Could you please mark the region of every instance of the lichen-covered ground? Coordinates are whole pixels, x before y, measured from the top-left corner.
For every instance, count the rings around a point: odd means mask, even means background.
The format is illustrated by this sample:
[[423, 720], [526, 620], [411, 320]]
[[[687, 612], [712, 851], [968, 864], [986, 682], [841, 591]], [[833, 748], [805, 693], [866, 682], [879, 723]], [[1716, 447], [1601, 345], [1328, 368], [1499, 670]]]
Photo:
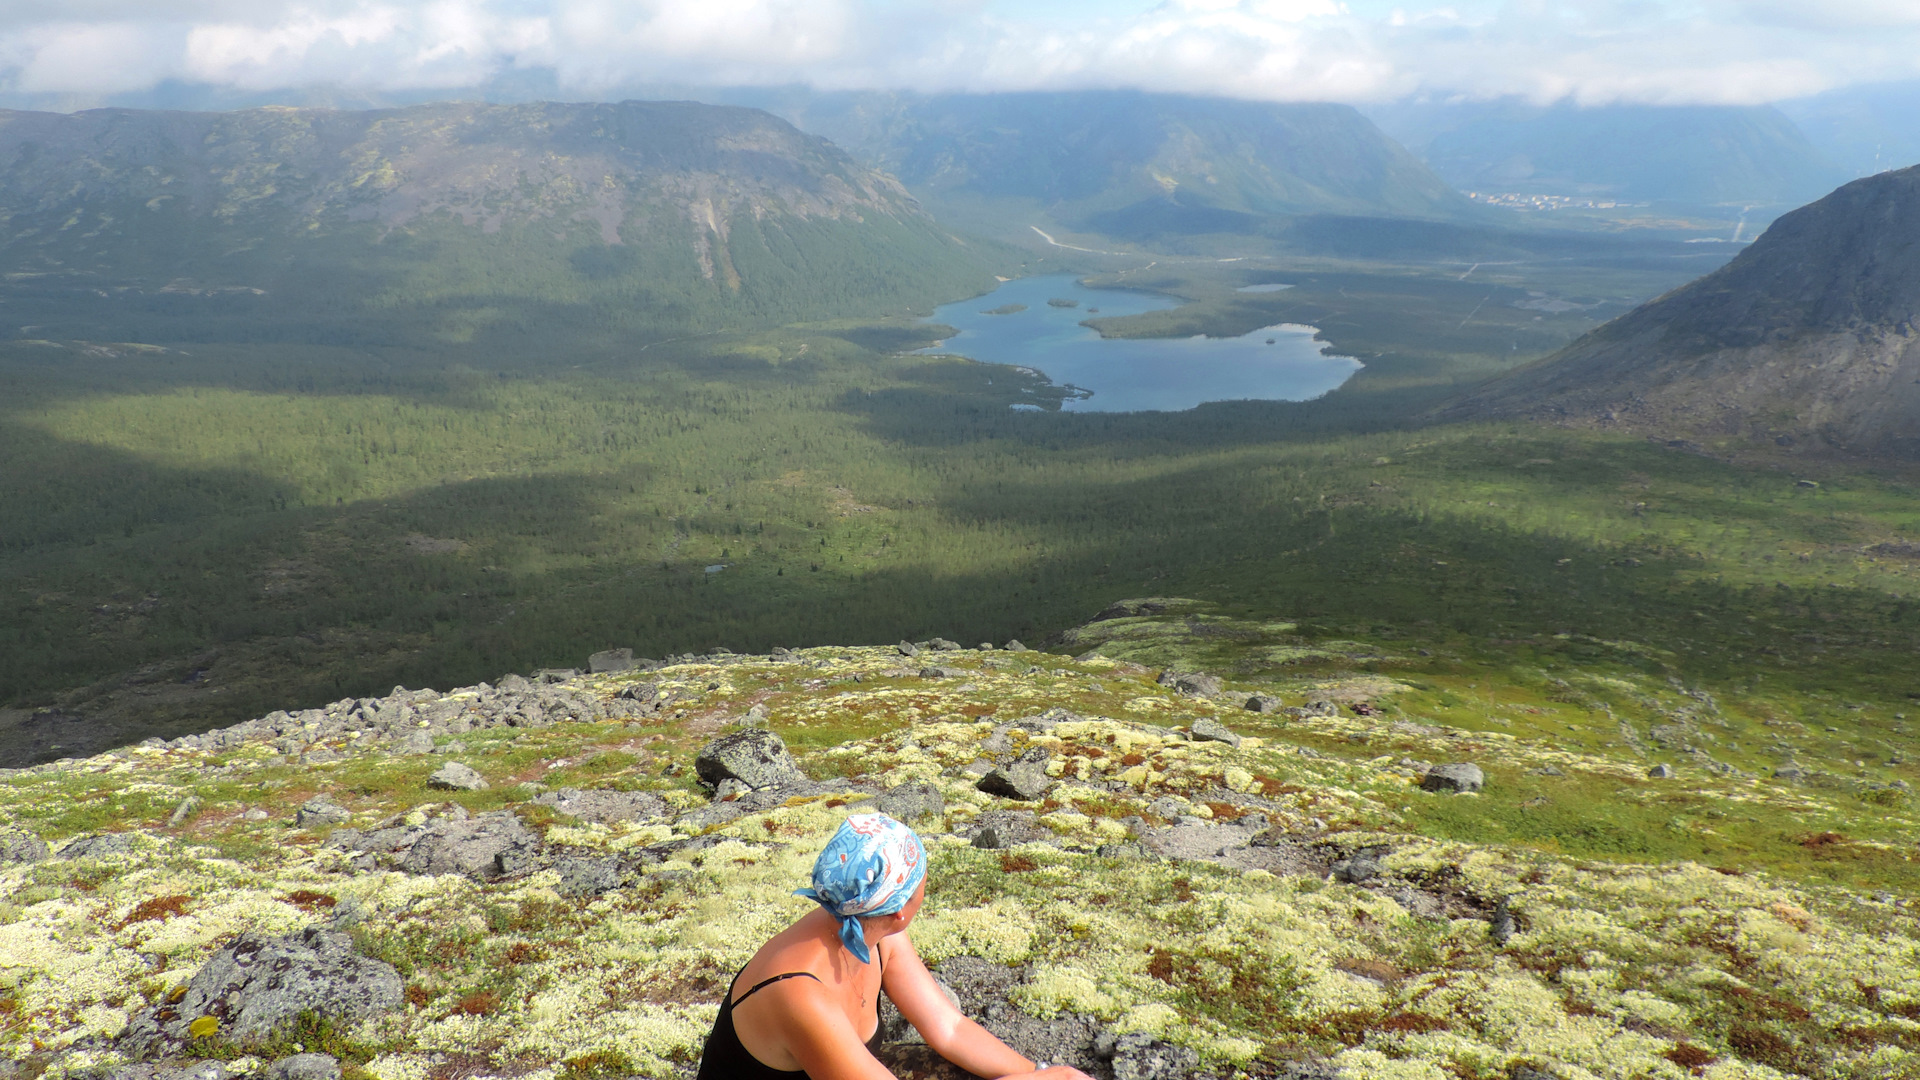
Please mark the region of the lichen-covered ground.
[[[142, 747], [0, 778], [0, 819], [54, 845], [93, 831], [136, 831], [129, 853], [0, 866], [0, 1075], [74, 1077], [118, 1064], [111, 1038], [243, 929], [282, 933], [325, 920], [351, 926], [362, 951], [395, 964], [408, 984], [405, 1008], [350, 1030], [301, 1033], [373, 1080], [676, 1075], [695, 1060], [721, 988], [761, 941], [808, 907], [792, 895], [836, 821], [859, 805], [851, 783], [933, 782], [946, 798], [945, 817], [918, 822], [934, 853], [928, 902], [912, 937], [930, 963], [967, 954], [1022, 970], [1012, 1004], [1037, 1018], [1069, 1013], [1192, 1047], [1214, 1075], [1271, 1075], [1289, 1060], [1328, 1060], [1353, 1078], [1494, 1079], [1525, 1065], [1565, 1079], [1920, 1076], [1920, 930], [1908, 901], [1916, 832], [1902, 792], [1809, 767], [1796, 783], [1772, 776], [1736, 749], [1763, 723], [1730, 703], [1618, 670], [1476, 685], [1396, 680], [1387, 647], [1352, 642], [1339, 676], [1290, 674], [1284, 625], [1246, 626], [1178, 606], [1096, 622], [1068, 646], [1109, 655], [943, 651], [937, 678], [889, 648], [819, 648], [777, 658], [721, 656], [580, 682], [607, 697], [642, 679], [676, 692], [674, 707], [641, 720], [453, 734], [452, 752], [410, 756], [375, 747], [312, 765], [258, 742], [220, 752]], [[695, 827], [677, 818], [609, 825], [581, 823], [531, 800], [558, 787], [654, 790], [682, 810], [707, 802], [689, 767], [699, 747], [758, 704], [813, 778], [850, 784], [706, 829], [724, 842], [649, 864], [625, 886], [587, 900], [561, 896], [552, 871], [496, 882], [363, 870], [293, 814], [314, 793], [331, 793], [362, 829], [397, 817], [512, 808], [551, 843], [613, 852], [663, 844]], [[1266, 815], [1274, 836], [1328, 861], [1380, 850], [1385, 874], [1361, 886], [1309, 874], [1146, 856], [1124, 844], [1146, 829]], [[1048, 746], [1059, 783], [1041, 803], [1012, 803], [977, 792], [968, 765], [1033, 744]], [[1050, 837], [997, 851], [963, 839], [979, 813], [1026, 809]], [[1483, 794], [1433, 795], [1416, 783], [1426, 763], [1481, 763]], [[1157, 686], [1158, 661], [1223, 672], [1230, 691], [1208, 700]], [[1336, 715], [1255, 714], [1240, 707], [1250, 691], [1336, 703]], [[450, 758], [474, 766], [492, 785], [476, 793], [430, 790], [425, 778]], [[245, 1072], [293, 1046], [230, 1046], [213, 1036], [197, 1049]], [[1182, 729], [1208, 717], [1245, 736], [1240, 746], [1188, 740]], [[1052, 709], [1069, 709], [1045, 735], [996, 725]], [[1504, 898], [1516, 924], [1504, 945], [1490, 934], [1489, 915]], [[1666, 760], [1680, 775], [1650, 780], [1648, 765]]]

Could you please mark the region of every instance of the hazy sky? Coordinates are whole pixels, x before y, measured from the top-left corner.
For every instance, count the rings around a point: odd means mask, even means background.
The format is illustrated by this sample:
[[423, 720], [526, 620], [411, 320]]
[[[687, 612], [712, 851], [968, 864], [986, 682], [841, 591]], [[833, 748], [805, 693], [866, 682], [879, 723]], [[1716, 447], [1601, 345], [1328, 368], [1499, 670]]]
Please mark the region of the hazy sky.
[[1380, 0], [790, 0], [0, 0], [0, 93], [97, 98], [181, 82], [259, 92], [319, 85], [382, 92], [469, 88], [528, 72], [550, 79], [563, 93], [587, 97], [645, 83], [809, 83], [822, 88], [880, 87], [976, 90], [1124, 86], [1283, 100], [1387, 101], [1415, 95], [1654, 103], [1756, 103], [1802, 96], [1850, 84], [1920, 77], [1920, 0], [1460, 0], [1450, 3]]

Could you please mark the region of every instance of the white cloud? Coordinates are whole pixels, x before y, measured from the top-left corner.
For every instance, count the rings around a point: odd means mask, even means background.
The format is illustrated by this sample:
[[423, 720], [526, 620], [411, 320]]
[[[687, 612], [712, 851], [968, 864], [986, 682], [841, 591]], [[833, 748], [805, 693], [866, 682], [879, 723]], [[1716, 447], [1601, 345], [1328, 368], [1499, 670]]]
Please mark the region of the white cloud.
[[978, 0], [0, 0], [0, 91], [72, 95], [124, 93], [172, 80], [260, 91], [322, 84], [378, 90], [475, 87], [514, 69], [549, 69], [564, 92], [586, 95], [617, 86], [664, 82], [813, 83], [820, 86], [979, 90], [1119, 86], [1283, 100], [1380, 100], [1418, 93], [1547, 100], [1748, 103], [1812, 93], [1848, 83], [1920, 76], [1920, 0], [1450, 0], [1171, 0], [1119, 10], [1109, 3], [1021, 5]]

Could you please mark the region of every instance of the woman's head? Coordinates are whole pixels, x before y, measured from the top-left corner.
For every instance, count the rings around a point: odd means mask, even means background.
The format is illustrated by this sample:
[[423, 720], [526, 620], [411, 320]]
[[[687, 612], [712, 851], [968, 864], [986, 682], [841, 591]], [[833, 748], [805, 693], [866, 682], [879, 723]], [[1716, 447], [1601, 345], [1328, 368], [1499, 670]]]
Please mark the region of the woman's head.
[[893, 915], [908, 907], [926, 877], [925, 847], [911, 829], [885, 814], [856, 814], [843, 823], [814, 863], [812, 886], [795, 892], [814, 900], [840, 921], [840, 938], [850, 952], [864, 963], [872, 961], [860, 920], [865, 917]]

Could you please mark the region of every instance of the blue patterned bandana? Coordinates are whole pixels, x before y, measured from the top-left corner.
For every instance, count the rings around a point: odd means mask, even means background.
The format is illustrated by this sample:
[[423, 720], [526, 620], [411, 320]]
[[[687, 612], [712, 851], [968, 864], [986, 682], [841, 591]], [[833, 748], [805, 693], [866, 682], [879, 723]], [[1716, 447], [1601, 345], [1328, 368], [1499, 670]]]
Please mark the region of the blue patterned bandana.
[[795, 890], [794, 894], [814, 900], [840, 921], [839, 937], [847, 949], [864, 964], [872, 961], [859, 918], [866, 916], [895, 914], [904, 908], [926, 876], [924, 845], [910, 828], [881, 813], [851, 815], [840, 827], [816, 861], [812, 874], [812, 887]]

